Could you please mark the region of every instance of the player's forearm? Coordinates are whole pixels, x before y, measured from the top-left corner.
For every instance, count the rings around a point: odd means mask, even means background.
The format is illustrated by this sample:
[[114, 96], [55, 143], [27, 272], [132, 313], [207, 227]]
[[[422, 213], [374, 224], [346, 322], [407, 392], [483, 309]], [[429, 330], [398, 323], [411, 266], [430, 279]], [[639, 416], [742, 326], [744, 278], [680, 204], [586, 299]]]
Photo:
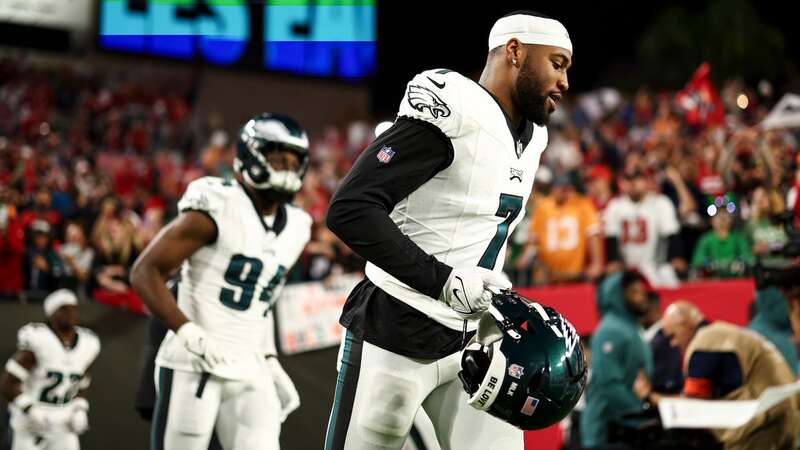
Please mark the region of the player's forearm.
[[378, 206], [367, 202], [347, 200], [336, 201], [331, 205], [327, 217], [327, 226], [335, 234], [356, 253], [404, 283], [424, 294], [437, 300], [452, 268], [428, 254], [401, 232], [397, 226], [389, 217], [386, 211]]
[[22, 393], [22, 383], [15, 377], [4, 371], [0, 377], [0, 393], [8, 403], [11, 403], [16, 397]]
[[131, 272], [131, 285], [155, 318], [160, 321], [171, 330], [175, 331], [188, 320], [178, 307], [175, 299], [166, 287], [167, 276], [145, 260], [136, 262]]

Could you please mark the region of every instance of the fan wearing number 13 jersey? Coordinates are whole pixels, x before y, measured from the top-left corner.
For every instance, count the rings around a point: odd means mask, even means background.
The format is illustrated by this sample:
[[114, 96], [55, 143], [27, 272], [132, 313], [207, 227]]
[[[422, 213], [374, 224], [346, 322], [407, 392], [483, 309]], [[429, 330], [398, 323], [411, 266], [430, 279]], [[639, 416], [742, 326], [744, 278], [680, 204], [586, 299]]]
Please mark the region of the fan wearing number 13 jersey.
[[[289, 203], [300, 187], [308, 161], [308, 137], [293, 119], [275, 114], [262, 114], [248, 121], [240, 131], [234, 168], [237, 175], [235, 180], [207, 177], [191, 182], [177, 206], [182, 213], [161, 232], [139, 257], [132, 271], [132, 284], [150, 310], [169, 329], [156, 355], [155, 380], [157, 395], [151, 430], [151, 449], [156, 450], [206, 450], [214, 430], [223, 448], [249, 450], [278, 449], [281, 421], [300, 404], [293, 384], [276, 359], [271, 309], [285, 280], [286, 272], [294, 265], [310, 236], [311, 218], [307, 213]], [[180, 279], [177, 289], [177, 305], [165, 282], [180, 266]]]
[[682, 265], [682, 246], [679, 233], [680, 227], [675, 208], [667, 196], [649, 190], [648, 174], [640, 170], [632, 170], [623, 174], [625, 180], [628, 184], [626, 194], [611, 200], [604, 212], [603, 219], [605, 229], [607, 256], [611, 267], [620, 262], [627, 268], [638, 270], [651, 285], [658, 287], [676, 287], [679, 282], [676, 272]]
[[367, 261], [366, 279], [356, 286], [347, 299], [339, 322], [348, 329], [342, 342], [338, 384], [324, 449], [400, 449], [421, 406], [430, 417], [442, 448], [463, 450], [496, 448], [523, 449], [522, 431], [468, 405], [468, 397], [457, 377], [460, 350], [477, 327], [478, 319], [489, 305], [492, 291], [512, 287], [502, 273], [508, 237], [523, 217], [523, 208], [531, 192], [540, 157], [547, 144], [546, 122], [568, 87], [566, 72], [573, 56], [567, 30], [557, 21], [526, 10], [501, 17], [492, 29], [485, 69], [478, 83], [450, 70], [429, 70], [418, 74], [408, 83], [395, 122], [362, 153], [332, 199], [327, 218], [329, 228]]

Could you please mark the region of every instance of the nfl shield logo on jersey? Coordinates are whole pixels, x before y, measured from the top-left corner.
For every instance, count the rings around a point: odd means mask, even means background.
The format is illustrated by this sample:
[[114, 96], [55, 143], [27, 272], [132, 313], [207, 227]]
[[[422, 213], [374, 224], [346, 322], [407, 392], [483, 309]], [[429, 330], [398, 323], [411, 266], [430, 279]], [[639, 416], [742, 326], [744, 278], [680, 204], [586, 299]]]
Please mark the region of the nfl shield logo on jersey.
[[395, 154], [391, 147], [387, 146], [383, 146], [377, 154], [377, 159], [382, 163], [388, 163], [392, 158]]
[[524, 375], [524, 367], [521, 366], [516, 364], [511, 364], [508, 368], [508, 374], [512, 377], [519, 379]]

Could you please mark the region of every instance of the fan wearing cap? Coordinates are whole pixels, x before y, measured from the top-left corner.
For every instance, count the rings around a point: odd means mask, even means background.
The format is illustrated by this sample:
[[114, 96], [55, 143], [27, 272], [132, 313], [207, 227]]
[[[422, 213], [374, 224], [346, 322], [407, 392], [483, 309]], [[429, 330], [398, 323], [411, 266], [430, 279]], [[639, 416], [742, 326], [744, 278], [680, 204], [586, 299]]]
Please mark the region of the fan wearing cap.
[[46, 323], [32, 322], [22, 327], [17, 334], [17, 352], [5, 363], [5, 369], [0, 377], [0, 390], [10, 406], [10, 450], [76, 450], [80, 448], [78, 436], [89, 429], [88, 413], [90, 405], [83, 394], [90, 385], [89, 369], [100, 352], [100, 342], [95, 333], [86, 328], [78, 326], [78, 299], [71, 290], [62, 289], [49, 294], [44, 301], [44, 309], [47, 319]]
[[415, 76], [407, 85], [394, 124], [372, 142], [360, 156], [334, 196], [327, 215], [327, 226], [367, 262], [366, 277], [349, 295], [339, 322], [348, 330], [343, 338], [338, 387], [329, 423], [325, 449], [386, 449], [401, 448], [418, 409], [422, 406], [431, 418], [443, 449], [523, 448], [522, 431], [471, 408], [456, 376], [460, 351], [489, 304], [493, 290], [511, 287], [502, 272], [507, 240], [524, 216], [523, 209], [530, 196], [541, 155], [547, 144], [547, 123], [568, 87], [567, 71], [572, 63], [572, 44], [565, 27], [558, 21], [531, 11], [516, 11], [497, 20], [490, 31], [485, 68], [477, 82], [449, 69], [426, 70]]

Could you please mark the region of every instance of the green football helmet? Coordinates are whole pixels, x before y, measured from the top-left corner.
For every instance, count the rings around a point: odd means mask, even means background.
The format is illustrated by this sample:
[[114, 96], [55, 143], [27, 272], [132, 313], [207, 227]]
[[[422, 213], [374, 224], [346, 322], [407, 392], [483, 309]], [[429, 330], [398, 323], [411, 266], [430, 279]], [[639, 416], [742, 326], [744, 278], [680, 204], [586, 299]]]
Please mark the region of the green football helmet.
[[[240, 130], [236, 145], [236, 157], [234, 163], [234, 171], [240, 175], [245, 183], [258, 190], [271, 190], [291, 194], [298, 192], [302, 186], [302, 181], [308, 166], [309, 154], [309, 140], [306, 132], [295, 120], [287, 116], [271, 113], [262, 113], [249, 120]], [[297, 155], [300, 161], [300, 165], [297, 171], [284, 170], [280, 171], [275, 170], [267, 160], [267, 153], [277, 150], [283, 150], [290, 151]]]
[[557, 423], [571, 411], [582, 395], [587, 381], [587, 365], [579, 336], [570, 322], [553, 309], [527, 299], [511, 291], [504, 291], [493, 297], [492, 304], [480, 320], [476, 335], [462, 352], [460, 378], [469, 398], [470, 405], [524, 430], [541, 429]]

